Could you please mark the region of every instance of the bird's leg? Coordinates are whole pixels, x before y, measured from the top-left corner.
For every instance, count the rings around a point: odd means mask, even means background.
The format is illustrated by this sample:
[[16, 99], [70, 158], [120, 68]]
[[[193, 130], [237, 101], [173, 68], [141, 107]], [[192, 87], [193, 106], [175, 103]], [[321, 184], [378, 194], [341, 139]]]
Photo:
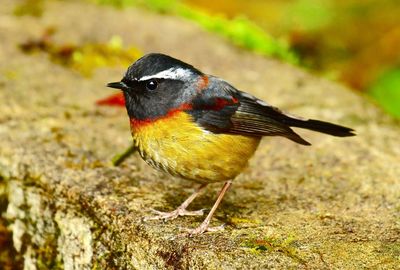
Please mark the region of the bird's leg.
[[191, 229], [187, 230], [190, 236], [203, 233], [207, 231], [217, 231], [222, 230], [224, 229], [224, 225], [223, 225], [216, 227], [209, 227], [209, 224], [212, 217], [217, 208], [222, 200], [223, 197], [226, 192], [230, 186], [232, 182], [233, 181], [226, 181], [224, 185], [219, 194], [218, 197], [211, 210], [205, 219], [200, 226], [194, 229]]
[[171, 220], [176, 218], [179, 216], [188, 216], [203, 215], [203, 209], [195, 211], [189, 211], [185, 209], [189, 206], [189, 205], [197, 196], [207, 185], [208, 184], [203, 184], [191, 195], [175, 210], [171, 212], [163, 212], [155, 210], [151, 210], [156, 213], [156, 216], [144, 218], [145, 221], [150, 220], [160, 220], [158, 219]]

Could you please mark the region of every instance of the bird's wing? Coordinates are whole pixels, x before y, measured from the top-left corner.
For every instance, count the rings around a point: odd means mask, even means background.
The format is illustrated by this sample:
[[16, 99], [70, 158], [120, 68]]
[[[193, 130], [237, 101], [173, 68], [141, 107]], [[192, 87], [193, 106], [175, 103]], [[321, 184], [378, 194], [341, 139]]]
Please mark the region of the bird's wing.
[[303, 139], [291, 129], [289, 125], [280, 120], [278, 117], [284, 113], [249, 94], [238, 90], [224, 81], [220, 80], [217, 87], [211, 87], [203, 91], [192, 101], [193, 109], [191, 113], [194, 118], [199, 125], [208, 130], [215, 133], [221, 133], [238, 134], [250, 136], [282, 136], [304, 145], [311, 145]]

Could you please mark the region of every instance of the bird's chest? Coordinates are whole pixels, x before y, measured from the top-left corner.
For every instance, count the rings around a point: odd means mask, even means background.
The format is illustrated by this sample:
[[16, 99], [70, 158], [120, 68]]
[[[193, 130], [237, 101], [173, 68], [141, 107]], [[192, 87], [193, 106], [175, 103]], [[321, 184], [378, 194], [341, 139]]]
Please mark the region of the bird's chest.
[[144, 161], [155, 168], [169, 173], [173, 175], [201, 182], [214, 182], [223, 181], [234, 178], [247, 164], [247, 160], [252, 156], [258, 145], [260, 139], [258, 138], [236, 135], [218, 134], [214, 134], [204, 130], [191, 120], [191, 116], [183, 112], [179, 112], [169, 117], [150, 122], [142, 122], [142, 123], [131, 121], [131, 127], [134, 143]]
[[180, 175], [177, 171], [177, 165], [185, 163], [185, 160], [188, 158], [187, 153], [188, 146], [196, 141], [202, 133], [200, 129], [196, 127], [184, 113], [179, 113], [169, 117], [147, 122], [135, 122], [131, 120], [131, 129], [134, 143], [144, 161], [151, 166], [155, 168], [169, 173], [173, 175]]

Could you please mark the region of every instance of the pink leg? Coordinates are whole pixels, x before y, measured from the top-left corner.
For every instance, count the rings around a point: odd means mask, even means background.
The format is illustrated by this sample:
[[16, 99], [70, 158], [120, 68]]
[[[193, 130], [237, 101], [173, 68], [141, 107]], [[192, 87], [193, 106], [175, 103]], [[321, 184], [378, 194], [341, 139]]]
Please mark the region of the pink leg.
[[232, 182], [233, 181], [226, 181], [224, 185], [219, 194], [217, 199], [208, 215], [205, 220], [204, 220], [200, 226], [194, 229], [188, 230], [188, 234], [191, 235], [199, 234], [203, 233], [207, 231], [216, 231], [224, 229], [223, 228], [223, 224], [222, 226], [214, 227], [209, 227], [209, 224], [214, 213], [222, 200], [223, 197], [226, 192], [230, 186]]
[[158, 219], [171, 220], [176, 218], [179, 216], [188, 216], [203, 215], [203, 209], [195, 211], [189, 211], [185, 209], [189, 206], [189, 205], [197, 196], [207, 185], [208, 184], [203, 184], [190, 196], [175, 210], [171, 212], [163, 212], [155, 210], [152, 211], [156, 213], [156, 216], [144, 218], [145, 221], [150, 220], [160, 220]]

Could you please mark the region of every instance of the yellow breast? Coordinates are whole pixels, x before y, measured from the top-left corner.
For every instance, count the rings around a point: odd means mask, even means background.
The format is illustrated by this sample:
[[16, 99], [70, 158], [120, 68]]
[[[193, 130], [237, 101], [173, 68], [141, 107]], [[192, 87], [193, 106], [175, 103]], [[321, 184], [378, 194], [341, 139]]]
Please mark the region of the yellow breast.
[[219, 134], [214, 134], [204, 130], [191, 120], [191, 116], [184, 112], [177, 112], [167, 118], [160, 119], [153, 122], [140, 125], [132, 125], [132, 134], [135, 146], [137, 146], [142, 157], [148, 164], [156, 168], [181, 177], [199, 182], [214, 182], [223, 181], [235, 178], [247, 165], [249, 159], [255, 151], [260, 141], [260, 138], [237, 135]]

